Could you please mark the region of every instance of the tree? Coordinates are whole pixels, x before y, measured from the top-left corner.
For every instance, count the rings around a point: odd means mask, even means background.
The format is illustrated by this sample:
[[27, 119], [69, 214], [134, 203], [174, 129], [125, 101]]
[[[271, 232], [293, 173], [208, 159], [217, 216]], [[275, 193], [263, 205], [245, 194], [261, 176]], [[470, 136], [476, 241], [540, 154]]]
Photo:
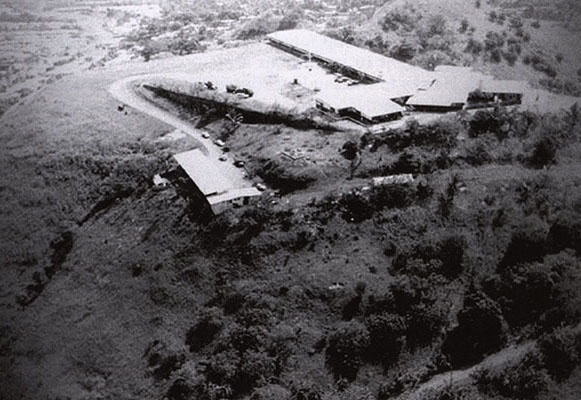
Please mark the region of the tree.
[[415, 55], [417, 50], [415, 46], [407, 41], [403, 41], [402, 43], [392, 46], [389, 50], [389, 56], [394, 58], [398, 60], [407, 62], [413, 59]]
[[193, 326], [188, 331], [186, 335], [186, 344], [192, 352], [198, 351], [211, 342], [223, 327], [222, 314], [218, 308], [213, 307], [204, 310]]
[[544, 365], [552, 376], [559, 381], [561, 381], [569, 377], [574, 368], [581, 364], [581, 336], [570, 328], [559, 328], [550, 334], [544, 335], [539, 342], [539, 346], [542, 356]]
[[405, 342], [405, 322], [403, 318], [399, 316], [391, 314], [370, 315], [365, 320], [365, 325], [369, 333], [369, 345], [366, 352], [366, 356], [369, 360], [381, 363], [384, 367], [388, 367], [397, 360]]
[[557, 147], [554, 139], [547, 136], [544, 136], [537, 140], [534, 145], [533, 150], [531, 154], [528, 159], [529, 163], [533, 166], [537, 168], [541, 168], [549, 165], [555, 162]]
[[547, 241], [551, 252], [556, 253], [568, 248], [574, 249], [579, 253], [581, 253], [581, 214], [573, 211], [563, 211], [557, 215], [549, 230]]
[[369, 344], [369, 333], [366, 327], [359, 322], [353, 321], [341, 324], [328, 336], [328, 346], [326, 350], [326, 360], [328, 365], [337, 379], [346, 379], [351, 382], [356, 378], [358, 371], [362, 364], [362, 357]]
[[447, 355], [452, 365], [456, 367], [476, 362], [485, 355], [500, 348], [504, 341], [504, 335], [505, 325], [499, 305], [480, 290], [471, 285], [469, 292], [465, 297], [463, 309], [458, 314], [458, 326], [448, 333], [444, 341], [442, 348], [443, 353]]
[[350, 166], [350, 178], [352, 178], [356, 169], [360, 166], [361, 162], [361, 156], [359, 148], [355, 142], [349, 140], [345, 142], [340, 150], [340, 154], [347, 160], [351, 161]]
[[452, 278], [457, 276], [463, 271], [463, 265], [464, 253], [467, 246], [465, 236], [454, 234], [445, 237], [439, 244], [439, 257], [442, 262], [441, 272], [445, 276]]
[[506, 267], [522, 263], [537, 261], [541, 261], [546, 252], [547, 228], [546, 224], [537, 217], [533, 216], [524, 219], [517, 227], [515, 231], [512, 235], [511, 240], [498, 267], [499, 272], [502, 274]]

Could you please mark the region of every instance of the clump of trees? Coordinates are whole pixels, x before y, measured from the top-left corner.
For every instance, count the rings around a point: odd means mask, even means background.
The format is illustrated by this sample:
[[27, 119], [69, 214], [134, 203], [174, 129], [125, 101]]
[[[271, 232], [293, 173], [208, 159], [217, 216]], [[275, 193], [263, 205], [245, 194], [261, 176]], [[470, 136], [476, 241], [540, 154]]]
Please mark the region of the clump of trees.
[[500, 349], [504, 342], [505, 334], [505, 326], [501, 310], [498, 304], [491, 299], [481, 290], [471, 287], [464, 299], [464, 306], [458, 314], [458, 326], [448, 333], [442, 347], [442, 351], [447, 355], [449, 360], [453, 366], [457, 367], [470, 364], [479, 361], [485, 355]]
[[327, 340], [326, 357], [327, 363], [337, 379], [341, 378], [352, 381], [356, 378], [359, 369], [363, 363], [363, 357], [369, 345], [369, 332], [366, 326], [356, 321], [351, 321], [340, 325], [330, 334]]
[[490, 395], [499, 395], [510, 398], [523, 399], [535, 399], [547, 390], [550, 383], [550, 378], [542, 366], [539, 356], [538, 351], [532, 350], [516, 363], [507, 364], [502, 368], [496, 370], [492, 369], [479, 369], [473, 376], [480, 392]]

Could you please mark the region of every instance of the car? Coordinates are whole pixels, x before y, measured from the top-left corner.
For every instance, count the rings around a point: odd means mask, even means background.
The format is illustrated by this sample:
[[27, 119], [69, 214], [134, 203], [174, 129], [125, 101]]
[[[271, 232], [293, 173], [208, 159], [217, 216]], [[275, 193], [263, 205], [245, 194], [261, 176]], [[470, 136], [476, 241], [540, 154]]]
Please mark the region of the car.
[[234, 162], [234, 166], [237, 166], [235, 167], [240, 168], [244, 167], [245, 163], [243, 160], [237, 160]]
[[266, 190], [266, 186], [264, 184], [260, 183], [256, 183], [255, 185], [256, 189], [258, 189], [260, 191], [264, 191]]
[[228, 159], [226, 155], [221, 155], [219, 158], [220, 161], [227, 161], [227, 159]]
[[210, 136], [208, 133], [204, 132], [203, 132], [201, 136], [206, 139], [208, 139]]
[[220, 147], [223, 147], [225, 144], [222, 140], [218, 139], [217, 138], [214, 142], [214, 144]]

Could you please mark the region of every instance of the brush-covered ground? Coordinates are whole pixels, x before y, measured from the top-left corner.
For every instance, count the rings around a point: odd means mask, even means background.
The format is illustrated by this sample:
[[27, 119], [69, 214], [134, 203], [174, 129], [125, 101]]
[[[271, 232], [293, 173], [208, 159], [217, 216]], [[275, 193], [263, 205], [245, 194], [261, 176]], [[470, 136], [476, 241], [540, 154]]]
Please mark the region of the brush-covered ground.
[[[581, 131], [578, 107], [549, 114], [527, 110], [488, 110], [448, 116], [430, 126], [409, 122], [404, 128], [373, 136], [352, 132], [294, 128], [281, 124], [248, 124], [233, 129], [221, 114], [204, 128], [215, 138], [223, 137], [234, 158], [244, 159], [249, 176], [264, 181], [270, 188], [257, 205], [230, 211], [207, 223], [172, 155], [196, 146], [194, 140], [127, 106], [122, 112], [107, 90], [114, 81], [137, 74], [230, 70], [249, 74], [273, 54], [265, 50], [262, 59], [242, 48], [95, 70], [51, 82], [11, 109], [0, 119], [0, 398], [13, 399], [287, 399], [291, 400], [420, 398], [437, 399], [578, 399], [581, 392], [581, 341], [578, 325], [581, 318]], [[542, 49], [557, 63], [530, 58], [526, 65], [524, 44], [514, 70], [504, 55], [519, 24], [497, 14], [510, 3], [481, 4], [474, 12], [459, 13], [459, 2], [417, 2], [418, 8], [438, 3], [447, 29], [466, 18], [486, 40], [486, 30], [507, 29], [504, 44], [492, 37], [475, 61], [505, 77], [529, 76], [533, 83], [556, 68], [558, 79], [574, 80], [575, 25], [552, 4], [540, 1], [524, 21], [528, 33], [553, 26], [564, 35], [539, 35], [551, 43]], [[412, 184], [371, 187], [371, 177], [403, 173], [416, 174]], [[350, 162], [337, 151], [348, 142], [361, 153], [361, 163], [351, 176]], [[168, 109], [197, 124], [201, 114], [166, 103]], [[169, 189], [158, 191], [151, 182], [157, 172], [170, 179]], [[422, 54], [434, 49], [420, 47], [410, 61], [422, 64]], [[489, 60], [500, 47], [504, 61]], [[407, 28], [387, 28], [403, 35]], [[383, 13], [400, 3], [387, 3]]]
[[[120, 112], [106, 88], [128, 75], [208, 69], [217, 58], [224, 71], [241, 62], [246, 49], [237, 49], [106, 69], [63, 78], [7, 112], [1, 120], [1, 239], [2, 250], [0, 372], [2, 398], [133, 398], [206, 399], [223, 398], [282, 399], [382, 399], [412, 396], [432, 375], [476, 365], [485, 357], [509, 346], [527, 351], [499, 353], [498, 362], [479, 369], [463, 381], [429, 389], [423, 398], [550, 398], [554, 395], [574, 399], [579, 392], [581, 350], [578, 330], [581, 276], [579, 243], [581, 238], [580, 119], [577, 107], [546, 115], [503, 109], [448, 116], [428, 127], [410, 122], [402, 129], [376, 135], [244, 123], [224, 138], [232, 153], [246, 160], [249, 174], [263, 179], [271, 189], [257, 205], [230, 211], [205, 224], [200, 218], [201, 206], [187, 190], [187, 179], [170, 156], [193, 146], [191, 139], [129, 107]], [[418, 176], [413, 184], [370, 187], [370, 177], [409, 172]], [[359, 149], [362, 161], [350, 180], [349, 162], [336, 151], [349, 140]], [[160, 172], [172, 182], [167, 190], [157, 191], [150, 178]], [[275, 151], [299, 149], [310, 157], [294, 161]], [[206, 126], [211, 135], [222, 135], [226, 122], [220, 118]]]

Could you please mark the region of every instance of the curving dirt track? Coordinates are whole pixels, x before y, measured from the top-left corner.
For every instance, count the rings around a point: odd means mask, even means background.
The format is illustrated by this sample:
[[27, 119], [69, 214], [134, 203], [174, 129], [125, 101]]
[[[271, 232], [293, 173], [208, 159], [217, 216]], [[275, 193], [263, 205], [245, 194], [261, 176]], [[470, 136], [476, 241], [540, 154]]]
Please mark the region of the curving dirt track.
[[[512, 345], [489, 356], [479, 363], [466, 369], [449, 371], [433, 376], [432, 378], [416, 387], [412, 392], [405, 393], [398, 397], [399, 400], [419, 400], [424, 399], [429, 392], [438, 392], [451, 385], [457, 386], [461, 386], [468, 383], [472, 380], [472, 374], [481, 368], [491, 368], [498, 367], [504, 364], [518, 361], [530, 350], [535, 346], [536, 341], [532, 340], [518, 345]], [[581, 322], [573, 328], [576, 333], [581, 332]]]
[[[203, 131], [194, 127], [193, 125], [181, 119], [177, 116], [159, 107], [145, 99], [135, 92], [136, 85], [149, 79], [158, 78], [180, 78], [179, 74], [148, 74], [134, 76], [118, 81], [111, 85], [108, 90], [111, 95], [120, 102], [132, 108], [157, 119], [189, 135], [195, 140], [196, 146], [208, 157], [216, 160], [225, 153], [209, 139], [205, 139], [202, 135]], [[230, 161], [218, 163], [222, 167], [220, 172], [233, 182], [236, 187], [247, 187], [253, 185], [250, 181], [244, 177], [242, 171], [234, 166], [231, 159]]]

